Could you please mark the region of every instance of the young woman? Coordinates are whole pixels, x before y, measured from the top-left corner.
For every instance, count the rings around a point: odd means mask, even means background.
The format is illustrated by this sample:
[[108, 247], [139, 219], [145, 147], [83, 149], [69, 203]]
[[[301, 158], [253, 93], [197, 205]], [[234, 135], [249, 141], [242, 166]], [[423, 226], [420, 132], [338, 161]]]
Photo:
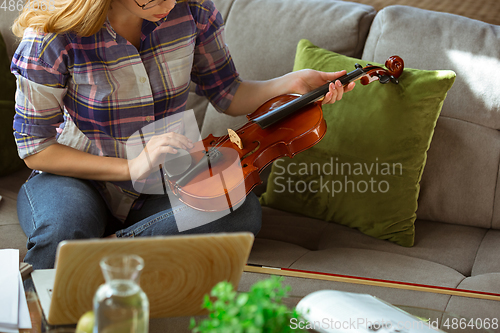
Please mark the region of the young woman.
[[[150, 123], [184, 110], [191, 80], [197, 85], [197, 93], [206, 96], [218, 111], [234, 116], [251, 113], [268, 99], [284, 93], [305, 93], [340, 76], [345, 72], [326, 73], [309, 70], [295, 72], [267, 81], [244, 81], [240, 79], [223, 38], [223, 19], [210, 0], [48, 0], [46, 8], [25, 8], [13, 25], [13, 32], [23, 38], [13, 58], [11, 70], [17, 78], [16, 111], [14, 126], [19, 155], [31, 169], [36, 170], [20, 190], [18, 198], [18, 214], [21, 225], [28, 238], [26, 261], [37, 269], [53, 267], [57, 245], [61, 240], [110, 236], [123, 237], [242, 231], [259, 232], [261, 220], [260, 204], [254, 194], [250, 194], [241, 206], [228, 215], [202, 226], [179, 232], [174, 215], [194, 220], [202, 213], [181, 205], [172, 207], [167, 195], [142, 195], [131, 187], [131, 174], [143, 176], [177, 148], [190, 149], [193, 143], [179, 131], [168, 131], [149, 140], [142, 153], [127, 161], [125, 143], [131, 135]], [[338, 81], [331, 84], [323, 103], [332, 103], [341, 99], [344, 92], [352, 90], [354, 83], [345, 88]]]

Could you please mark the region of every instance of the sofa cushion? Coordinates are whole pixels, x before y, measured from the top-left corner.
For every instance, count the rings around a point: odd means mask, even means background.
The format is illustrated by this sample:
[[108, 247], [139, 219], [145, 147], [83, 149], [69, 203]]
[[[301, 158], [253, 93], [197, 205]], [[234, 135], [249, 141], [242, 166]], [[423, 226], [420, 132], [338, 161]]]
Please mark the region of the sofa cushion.
[[[323, 113], [328, 129], [323, 139], [316, 145], [290, 159], [279, 160], [274, 163], [266, 191], [261, 198], [261, 203], [272, 207], [354, 227], [371, 236], [389, 240], [403, 246], [413, 246], [414, 225], [420, 178], [435, 124], [443, 101], [455, 78], [455, 73], [451, 71], [420, 71], [406, 68], [402, 74], [398, 85], [373, 83], [365, 87], [360, 84], [339, 103], [323, 106]], [[315, 46], [306, 39], [298, 44], [294, 70], [309, 68], [325, 71], [332, 71], [344, 69], [353, 70], [356, 62], [366, 67], [365, 62], [334, 53]]]
[[491, 74], [500, 71], [500, 27], [464, 17], [456, 15], [430, 11], [406, 6], [389, 6], [377, 13], [366, 42], [362, 57], [364, 60], [383, 62], [388, 55], [396, 53], [404, 59], [408, 67], [430, 70], [439, 69], [449, 69], [457, 72], [457, 79], [452, 90], [443, 106], [442, 115], [495, 129], [500, 129], [500, 114], [498, 110], [500, 103], [500, 96], [498, 92], [498, 78]]
[[[483, 323], [483, 328], [489, 329], [493, 332], [500, 332], [500, 319], [498, 314], [500, 313], [500, 302], [498, 301], [473, 298], [456, 296], [452, 296], [445, 310], [450, 313], [463, 315], [467, 318], [474, 320], [474, 328], [478, 330]], [[465, 279], [456, 287], [465, 290], [474, 290], [487, 293], [500, 294], [500, 273], [490, 273], [471, 277]]]
[[[402, 255], [434, 262], [452, 268], [465, 276], [469, 276], [474, 273], [474, 268], [477, 263], [478, 258], [477, 254], [479, 249], [483, 248], [483, 242], [484, 238], [487, 233], [487, 229], [420, 220], [415, 221], [415, 244], [412, 248], [398, 246], [392, 243], [382, 241], [363, 235], [356, 230], [350, 229], [334, 224], [329, 224], [327, 228], [323, 231], [324, 235], [321, 240], [319, 249], [334, 247], [358, 248], [398, 254]], [[499, 250], [500, 248], [493, 246], [491, 249]]]
[[[303, 0], [235, 0], [226, 22], [226, 41], [229, 46], [236, 66], [245, 79], [269, 79], [285, 74], [291, 70], [293, 66], [296, 46], [299, 40], [308, 39], [324, 48], [350, 56], [357, 57], [361, 55], [371, 22], [375, 16], [375, 12], [371, 6], [328, 0], [309, 0], [305, 6]], [[336, 22], [325, 25], [317, 24], [319, 17], [328, 18], [328, 22]]]
[[[303, 297], [315, 291], [324, 290], [335, 290], [368, 294], [378, 297], [383, 300], [396, 305], [410, 305], [416, 307], [444, 310], [450, 298], [449, 295], [430, 293], [423, 293], [418, 291], [406, 290], [350, 283], [331, 281], [309, 279], [293, 277], [285, 277], [283, 284], [291, 286], [291, 299], [297, 302]], [[244, 272], [237, 290], [248, 291], [251, 285], [257, 281], [270, 276], [266, 274]]]
[[[216, 7], [220, 4], [223, 15], [227, 16], [225, 38], [236, 67], [243, 80], [265, 80], [279, 76], [292, 71], [296, 46], [299, 40], [305, 38], [324, 48], [350, 56], [359, 57], [361, 52], [372, 21], [376, 13], [374, 9], [370, 6], [335, 0], [309, 0], [305, 6], [303, 0], [233, 0], [228, 13], [228, 5], [226, 0], [215, 1]], [[227, 128], [233, 128], [245, 123], [246, 117], [231, 117], [217, 112], [213, 107], [209, 106], [205, 117], [201, 134], [205, 138], [209, 133], [218, 136], [227, 134]], [[334, 22], [334, 24], [318, 24], [318, 22]]]
[[[493, 209], [497, 206], [493, 199], [498, 200], [497, 193], [498, 189], [497, 180], [500, 158], [500, 133], [496, 130], [466, 121], [448, 117], [442, 116], [438, 119], [421, 183], [421, 190], [417, 215], [421, 219], [487, 228], [493, 227], [500, 229], [497, 219], [492, 218]], [[496, 226], [491, 224], [496, 221]]]
[[472, 270], [472, 275], [479, 275], [491, 273], [496, 273], [500, 272], [500, 261], [498, 258], [498, 254], [500, 251], [500, 231], [491, 229], [486, 233], [476, 254], [476, 258]]
[[322, 272], [326, 273], [360, 277], [368, 277], [372, 279], [377, 279], [389, 281], [404, 282], [434, 286], [454, 288], [464, 279], [464, 276], [451, 268], [429, 261], [410, 257], [394, 253], [382, 252], [369, 249], [339, 248], [331, 248], [324, 250], [309, 252], [296, 260], [290, 267], [292, 269], [314, 272]]
[[[469, 226], [454, 225], [446, 223], [418, 220], [415, 223], [416, 232], [415, 243], [413, 247], [403, 247], [396, 244], [371, 237], [364, 234], [357, 230], [335, 223], [327, 222], [263, 206], [263, 218], [261, 230], [257, 236], [251, 257], [258, 260], [254, 264], [271, 265], [268, 261], [278, 259], [282, 262], [293, 262], [299, 257], [293, 257], [291, 251], [289, 257], [274, 256], [275, 251], [263, 251], [259, 239], [270, 240], [296, 246], [293, 253], [299, 253], [299, 247], [313, 252], [327, 249], [342, 248], [362, 249], [397, 254], [429, 261], [451, 268], [464, 276], [468, 276], [495, 271], [495, 265], [491, 265], [492, 270], [488, 270], [486, 262], [500, 250], [500, 243], [494, 241], [498, 239], [489, 234], [493, 231]], [[254, 257], [254, 252], [263, 254], [258, 257]]]
[[[265, 239], [257, 239], [249, 257], [249, 263], [269, 267], [278, 267], [294, 269], [311, 272], [315, 272], [344, 275], [357, 277], [419, 284], [452, 288], [456, 288], [465, 277], [454, 269], [431, 261], [389, 252], [366, 249], [343, 247], [330, 248], [316, 251], [304, 251], [299, 247], [283, 242]], [[266, 258], [261, 254], [267, 254]], [[291, 252], [285, 256], [287, 251]]]
[[385, 8], [378, 13], [374, 21], [363, 52], [363, 60], [382, 62], [388, 55], [396, 53], [403, 58], [409, 67], [424, 69], [449, 69], [457, 72], [457, 79], [443, 106], [441, 116], [437, 123], [434, 140], [428, 153], [428, 160], [421, 184], [421, 192], [417, 214], [419, 218], [423, 219], [500, 229], [500, 191], [498, 172], [500, 157], [500, 115], [498, 111], [500, 107], [499, 81], [497, 76], [491, 74], [500, 72], [500, 27], [464, 17], [403, 6], [391, 6]]
[[230, 10], [235, 0], [212, 0], [215, 5], [217, 9], [221, 14], [225, 22], [227, 19], [227, 17]]

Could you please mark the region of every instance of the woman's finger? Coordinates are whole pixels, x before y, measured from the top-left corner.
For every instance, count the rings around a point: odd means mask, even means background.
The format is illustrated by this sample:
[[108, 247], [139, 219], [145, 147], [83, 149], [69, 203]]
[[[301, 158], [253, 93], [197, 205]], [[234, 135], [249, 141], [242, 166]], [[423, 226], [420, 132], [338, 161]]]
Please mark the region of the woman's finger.
[[345, 86], [344, 92], [348, 92], [353, 90], [355, 86], [356, 83], [354, 82], [349, 83], [346, 87]]
[[337, 97], [338, 93], [338, 90], [335, 85], [336, 84], [332, 82], [329, 86], [329, 92], [326, 94], [324, 99], [322, 103], [323, 105], [327, 104], [331, 104], [335, 102], [339, 98]]
[[335, 83], [335, 90], [337, 91], [336, 100], [336, 101], [340, 101], [342, 99], [344, 90], [343, 89], [342, 83], [338, 80], [336, 80]]
[[193, 144], [191, 140], [185, 136], [181, 134], [169, 132], [161, 136], [164, 141], [161, 143], [164, 145], [173, 145], [179, 148], [187, 149], [193, 147]]
[[187, 145], [188, 144], [176, 138], [172, 138], [172, 139], [167, 140], [165, 145], [161, 145], [164, 146], [171, 146], [184, 149], [188, 149]]
[[334, 95], [335, 93], [331, 83], [329, 86], [329, 92], [325, 95], [323, 100], [322, 103], [323, 105], [332, 103], [336, 97]]
[[158, 148], [158, 152], [162, 155], [166, 155], [168, 153], [172, 154], [176, 154], [178, 150], [171, 146], [162, 146]]
[[340, 77], [346, 74], [346, 70], [341, 70], [343, 71], [333, 72], [320, 72], [323, 79], [327, 81], [334, 81]]

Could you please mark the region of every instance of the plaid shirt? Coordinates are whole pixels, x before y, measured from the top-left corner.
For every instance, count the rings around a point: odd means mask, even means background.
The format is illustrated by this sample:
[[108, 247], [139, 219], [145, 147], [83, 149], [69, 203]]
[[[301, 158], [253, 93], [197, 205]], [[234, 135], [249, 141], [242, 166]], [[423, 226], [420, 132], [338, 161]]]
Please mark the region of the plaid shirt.
[[[197, 85], [196, 92], [207, 97], [220, 112], [224, 112], [229, 106], [240, 81], [223, 38], [223, 19], [210, 0], [180, 0], [166, 18], [157, 22], [143, 21], [140, 49], [136, 48], [115, 32], [107, 20], [98, 33], [89, 37], [81, 37], [71, 33], [62, 34], [40, 33], [27, 29], [12, 61], [11, 71], [17, 78], [16, 113], [14, 120], [14, 133], [20, 157], [24, 158], [40, 151], [56, 142], [96, 155], [126, 158], [125, 143], [132, 134], [152, 122], [185, 109], [191, 80]], [[138, 195], [129, 182], [114, 183], [95, 182], [115, 215], [123, 221]]]

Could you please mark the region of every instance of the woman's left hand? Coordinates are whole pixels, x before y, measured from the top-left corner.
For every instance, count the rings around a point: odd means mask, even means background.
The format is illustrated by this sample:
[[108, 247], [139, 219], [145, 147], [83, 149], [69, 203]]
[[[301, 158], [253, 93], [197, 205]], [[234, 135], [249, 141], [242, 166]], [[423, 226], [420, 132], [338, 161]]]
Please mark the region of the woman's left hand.
[[291, 90], [296, 93], [300, 94], [304, 94], [323, 85], [328, 82], [332, 82], [329, 87], [329, 91], [325, 96], [321, 104], [331, 104], [342, 99], [344, 93], [351, 91], [355, 85], [354, 81], [343, 87], [341, 83], [336, 79], [346, 74], [345, 70], [338, 72], [322, 72], [310, 69], [306, 69], [287, 74], [291, 80], [292, 84]]

